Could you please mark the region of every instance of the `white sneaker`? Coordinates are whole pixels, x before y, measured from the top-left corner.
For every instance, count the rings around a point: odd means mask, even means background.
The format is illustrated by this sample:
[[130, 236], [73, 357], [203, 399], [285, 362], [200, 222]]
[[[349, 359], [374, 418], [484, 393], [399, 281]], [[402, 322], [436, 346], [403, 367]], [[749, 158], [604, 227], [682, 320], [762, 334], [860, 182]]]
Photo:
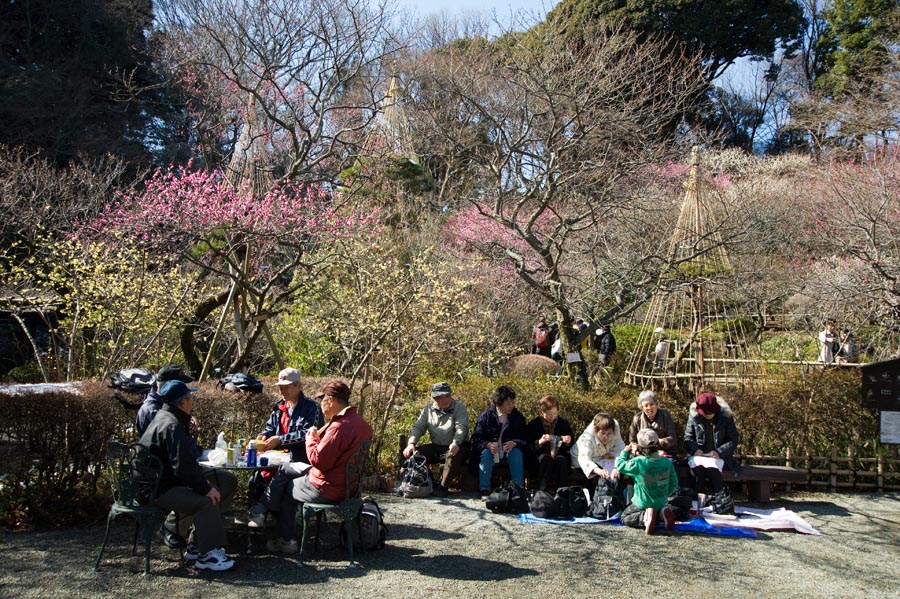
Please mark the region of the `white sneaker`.
[[295, 554], [299, 552], [298, 544], [296, 539], [285, 540], [278, 537], [276, 537], [268, 540], [266, 546], [269, 551], [274, 553], [278, 552], [288, 554]]
[[224, 549], [220, 548], [215, 548], [198, 557], [195, 563], [195, 568], [202, 570], [223, 571], [231, 569], [235, 563], [233, 559], [229, 558], [225, 555]]

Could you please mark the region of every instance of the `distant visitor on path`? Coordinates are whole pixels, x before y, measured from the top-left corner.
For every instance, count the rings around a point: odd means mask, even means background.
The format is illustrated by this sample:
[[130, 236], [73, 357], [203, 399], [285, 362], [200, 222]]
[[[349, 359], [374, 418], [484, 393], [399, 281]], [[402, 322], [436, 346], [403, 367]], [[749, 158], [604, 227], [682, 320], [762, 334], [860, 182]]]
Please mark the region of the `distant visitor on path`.
[[835, 330], [835, 323], [831, 320], [826, 320], [824, 324], [824, 328], [818, 335], [819, 347], [820, 345], [818, 361], [827, 364], [831, 364], [834, 360], [834, 356], [835, 350], [838, 345], [838, 339]]
[[543, 317], [535, 327], [533, 332], [532, 353], [550, 357], [551, 353], [551, 349], [554, 339], [553, 332]]
[[856, 342], [852, 334], [848, 328], [843, 328], [840, 332], [840, 338], [838, 350], [835, 356], [836, 363], [841, 364], [853, 363], [857, 362], [857, 349]]

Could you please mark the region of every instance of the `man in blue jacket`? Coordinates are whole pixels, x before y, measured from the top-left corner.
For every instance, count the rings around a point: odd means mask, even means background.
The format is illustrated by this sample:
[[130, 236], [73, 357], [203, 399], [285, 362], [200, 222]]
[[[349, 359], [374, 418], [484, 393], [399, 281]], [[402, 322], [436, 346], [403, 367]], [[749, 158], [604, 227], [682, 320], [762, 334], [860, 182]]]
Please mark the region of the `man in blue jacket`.
[[197, 460], [200, 452], [189, 431], [195, 389], [190, 389], [182, 381], [169, 381], [160, 389], [159, 395], [165, 404], [156, 415], [140, 439], [140, 444], [148, 448], [163, 464], [156, 502], [160, 507], [193, 517], [194, 527], [185, 555], [185, 559], [194, 560], [196, 569], [218, 571], [229, 570], [235, 562], [224, 554], [226, 536], [220, 510], [221, 502], [229, 500], [236, 487], [236, 478], [224, 472], [220, 489], [210, 483]]
[[[307, 431], [311, 428], [318, 428], [324, 425], [324, 418], [322, 410], [318, 403], [306, 397], [303, 391], [300, 371], [293, 368], [285, 368], [279, 373], [277, 385], [283, 400], [274, 406], [273, 411], [264, 429], [257, 437], [257, 441], [263, 441], [264, 445], [257, 448], [260, 452], [280, 448], [289, 449], [291, 453], [291, 462], [300, 462], [309, 463], [305, 442]], [[254, 497], [260, 500], [268, 485], [285, 485], [291, 481], [284, 478], [275, 478], [274, 473], [265, 471], [252, 478], [251, 486]], [[237, 521], [246, 521], [250, 528], [262, 528], [265, 522], [266, 506], [261, 500]], [[279, 487], [272, 487], [269, 493], [280, 497], [284, 491]]]

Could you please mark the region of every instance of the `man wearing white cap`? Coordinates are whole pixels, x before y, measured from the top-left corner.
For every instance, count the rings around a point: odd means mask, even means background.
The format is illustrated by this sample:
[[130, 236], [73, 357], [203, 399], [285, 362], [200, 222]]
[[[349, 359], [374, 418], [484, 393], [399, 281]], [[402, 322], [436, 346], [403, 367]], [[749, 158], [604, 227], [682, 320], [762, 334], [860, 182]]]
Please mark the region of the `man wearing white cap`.
[[[305, 396], [303, 392], [300, 372], [293, 368], [286, 368], [279, 372], [277, 384], [282, 400], [276, 404], [264, 429], [257, 437], [257, 441], [263, 441], [264, 445], [258, 448], [259, 452], [281, 448], [288, 449], [291, 453], [291, 462], [299, 462], [308, 463], [305, 441], [307, 432], [312, 428], [318, 428], [324, 425], [324, 416], [319, 404]], [[288, 484], [291, 480], [275, 478], [273, 472], [263, 471], [251, 481], [252, 493], [257, 500], [261, 500], [269, 484]], [[251, 528], [260, 528], [264, 526], [266, 509], [264, 501], [259, 501], [238, 521], [246, 521]], [[274, 488], [268, 491], [280, 497], [282, 490]]]

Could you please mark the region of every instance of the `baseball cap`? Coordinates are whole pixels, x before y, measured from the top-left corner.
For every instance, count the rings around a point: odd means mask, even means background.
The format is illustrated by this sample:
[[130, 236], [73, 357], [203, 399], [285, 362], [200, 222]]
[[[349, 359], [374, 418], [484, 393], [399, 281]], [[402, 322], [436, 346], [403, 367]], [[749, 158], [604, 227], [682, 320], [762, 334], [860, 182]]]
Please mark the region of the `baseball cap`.
[[297, 369], [291, 368], [285, 368], [279, 372], [278, 377], [277, 385], [288, 385], [301, 382], [301, 373]]

